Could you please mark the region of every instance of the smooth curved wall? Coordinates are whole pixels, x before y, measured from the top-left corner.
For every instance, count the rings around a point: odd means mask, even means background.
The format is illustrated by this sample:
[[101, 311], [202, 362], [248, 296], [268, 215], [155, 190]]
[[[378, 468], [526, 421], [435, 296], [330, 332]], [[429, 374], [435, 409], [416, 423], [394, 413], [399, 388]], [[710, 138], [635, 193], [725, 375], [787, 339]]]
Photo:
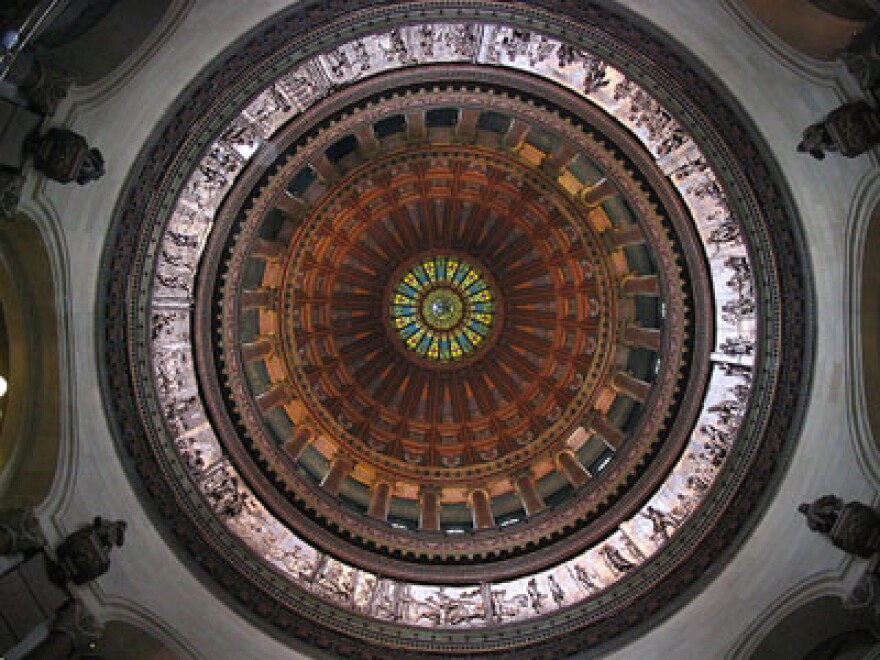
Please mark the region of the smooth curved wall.
[[177, 660], [181, 657], [170, 649], [161, 641], [136, 625], [120, 621], [111, 621], [105, 624], [104, 634], [95, 647], [89, 652], [105, 660]]
[[0, 295], [8, 344], [0, 350], [9, 350], [5, 360], [8, 371], [2, 374], [9, 384], [0, 432], [0, 508], [39, 504], [47, 495], [55, 475], [60, 433], [59, 422], [59, 389], [57, 323], [55, 304], [55, 288], [48, 252], [39, 229], [27, 216], [20, 214], [0, 222]]
[[840, 18], [824, 11], [808, 0], [742, 0], [743, 4], [771, 31], [790, 46], [807, 56], [821, 60], [834, 60], [837, 52], [848, 44], [852, 36], [863, 28], [866, 23]]
[[876, 449], [880, 452], [880, 385], [880, 320], [880, 245], [880, 206], [873, 211], [866, 233], [864, 247], [864, 262], [861, 274], [861, 324], [863, 377], [865, 385], [866, 407], [869, 423]]
[[794, 660], [831, 658], [835, 655], [821, 654], [821, 649], [828, 647], [839, 650], [866, 652], [878, 642], [871, 632], [871, 620], [867, 613], [855, 613], [844, 608], [840, 598], [833, 596], [823, 596], [810, 601], [785, 617], [760, 643], [750, 660]]
[[89, 20], [90, 10], [100, 3], [92, 2], [71, 3], [36, 43], [41, 55], [41, 60], [55, 68], [73, 74], [78, 85], [83, 86], [92, 84], [111, 73], [125, 62], [152, 34], [170, 8], [173, 0], [117, 0], [104, 7]]

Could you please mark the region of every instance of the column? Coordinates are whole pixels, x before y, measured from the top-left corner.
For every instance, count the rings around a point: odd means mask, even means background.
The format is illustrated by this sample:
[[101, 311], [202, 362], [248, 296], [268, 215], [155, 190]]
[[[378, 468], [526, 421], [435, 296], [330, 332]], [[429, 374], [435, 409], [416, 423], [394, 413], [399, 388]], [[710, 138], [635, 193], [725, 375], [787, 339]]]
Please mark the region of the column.
[[556, 177], [560, 175], [563, 169], [569, 166], [577, 154], [569, 145], [564, 143], [552, 154], [548, 154], [541, 163], [541, 170], [551, 176]]
[[639, 402], [644, 402], [649, 394], [651, 388], [651, 384], [636, 378], [625, 372], [619, 372], [613, 376], [611, 385], [615, 391], [622, 393]]
[[262, 411], [267, 412], [274, 408], [283, 404], [289, 400], [290, 394], [286, 387], [284, 382], [273, 384], [271, 388], [265, 391], [256, 397], [256, 401]]
[[264, 288], [254, 289], [243, 290], [240, 300], [241, 309], [248, 309], [268, 307], [272, 307], [274, 302], [275, 290]]
[[594, 208], [599, 206], [606, 200], [616, 195], [618, 190], [608, 178], [604, 178], [592, 186], [583, 188], [578, 192], [577, 197], [580, 202], [588, 208]]
[[420, 517], [419, 527], [423, 530], [436, 531], [440, 529], [440, 516], [441, 492], [439, 488], [427, 486], [421, 489], [419, 495]]
[[595, 432], [601, 436], [609, 447], [615, 450], [622, 445], [626, 438], [624, 433], [610, 422], [607, 418], [602, 415], [596, 415], [591, 422], [591, 426]]
[[480, 114], [480, 110], [473, 108], [463, 108], [460, 112], [459, 120], [456, 126], [455, 132], [458, 139], [463, 142], [473, 142], [476, 138], [476, 128]]
[[313, 432], [307, 428], [301, 427], [296, 430], [291, 438], [286, 441], [283, 448], [285, 452], [294, 460], [298, 458], [312, 441], [314, 436]]
[[280, 242], [257, 238], [252, 242], [249, 254], [249, 256], [266, 260], [279, 261], [286, 253], [286, 246]]
[[479, 488], [471, 491], [468, 499], [472, 510], [473, 522], [474, 527], [478, 529], [495, 527], [495, 523], [494, 516], [491, 507], [491, 501], [488, 493], [485, 489]]
[[409, 112], [405, 113], [406, 127], [406, 139], [410, 142], [419, 142], [427, 139], [427, 134], [426, 119], [424, 110]]
[[368, 515], [381, 520], [387, 520], [391, 500], [392, 492], [391, 484], [383, 480], [378, 480], [373, 485], [371, 493], [371, 499], [368, 510]]
[[359, 127], [353, 132], [358, 143], [358, 149], [362, 157], [369, 159], [376, 155], [379, 151], [379, 142], [376, 136], [372, 125], [368, 124]]
[[327, 157], [325, 153], [317, 154], [309, 164], [314, 171], [321, 182], [326, 184], [336, 181], [341, 175], [339, 170], [336, 165], [331, 162]]
[[274, 200], [274, 208], [277, 208], [284, 216], [290, 220], [296, 220], [307, 214], [308, 210], [308, 204], [301, 197], [293, 195], [286, 191]]
[[530, 516], [536, 514], [547, 507], [537, 489], [535, 481], [531, 473], [527, 472], [518, 475], [513, 479], [514, 486], [522, 501], [526, 513]]
[[515, 119], [511, 123], [511, 125], [503, 139], [503, 146], [510, 150], [515, 150], [521, 146], [529, 132], [530, 128], [527, 124]]
[[612, 230], [607, 233], [611, 246], [615, 249], [621, 249], [627, 246], [645, 243], [645, 237], [639, 225], [634, 223], [623, 228]]
[[624, 330], [623, 337], [623, 343], [631, 346], [645, 348], [656, 351], [660, 350], [662, 342], [662, 334], [660, 329], [654, 328], [645, 328], [638, 326], [631, 325]]
[[333, 494], [338, 493], [344, 480], [354, 468], [354, 463], [352, 459], [339, 453], [337, 453], [330, 465], [330, 468], [321, 483], [321, 485], [324, 489]]
[[261, 336], [249, 342], [243, 343], [241, 349], [242, 359], [246, 362], [256, 361], [268, 357], [273, 351], [273, 343], [270, 337], [266, 336]]
[[590, 474], [571, 449], [561, 449], [556, 456], [556, 464], [560, 472], [566, 477], [573, 487], [577, 488], [584, 484], [590, 478]]
[[640, 276], [632, 275], [624, 278], [622, 288], [624, 293], [630, 295], [638, 295], [659, 296], [659, 278], [655, 275]]

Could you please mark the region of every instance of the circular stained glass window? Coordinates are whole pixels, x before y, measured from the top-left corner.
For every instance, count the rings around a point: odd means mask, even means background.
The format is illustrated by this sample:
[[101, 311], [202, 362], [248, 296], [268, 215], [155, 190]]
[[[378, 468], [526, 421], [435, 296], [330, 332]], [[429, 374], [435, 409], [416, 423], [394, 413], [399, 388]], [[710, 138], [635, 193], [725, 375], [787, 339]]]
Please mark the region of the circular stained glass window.
[[405, 347], [420, 357], [439, 362], [450, 362], [473, 356], [491, 334], [496, 321], [497, 299], [489, 280], [482, 269], [460, 257], [438, 255], [421, 259], [405, 271], [395, 285], [390, 302], [390, 319], [393, 330], [400, 338]]

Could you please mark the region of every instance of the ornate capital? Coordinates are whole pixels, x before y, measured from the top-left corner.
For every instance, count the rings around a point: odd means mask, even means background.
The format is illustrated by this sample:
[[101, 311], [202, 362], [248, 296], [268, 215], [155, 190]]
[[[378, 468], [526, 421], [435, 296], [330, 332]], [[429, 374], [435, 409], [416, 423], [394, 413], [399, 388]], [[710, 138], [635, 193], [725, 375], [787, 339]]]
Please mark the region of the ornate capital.
[[820, 160], [824, 159], [826, 152], [837, 152], [846, 157], [852, 158], [861, 155], [880, 143], [880, 114], [863, 100], [842, 105], [830, 113], [825, 119], [806, 128], [803, 133], [802, 140], [797, 148], [799, 152], [807, 153]]
[[49, 178], [64, 184], [75, 181], [81, 185], [99, 179], [105, 173], [103, 156], [98, 149], [90, 148], [85, 138], [77, 133], [64, 129], [52, 128], [41, 136], [35, 136], [29, 140], [26, 148], [33, 158], [34, 167]]
[[106, 573], [110, 564], [110, 552], [114, 546], [121, 547], [124, 541], [124, 532], [127, 524], [122, 521], [108, 522], [96, 517], [91, 525], [72, 534], [59, 546], [56, 552], [58, 561], [56, 578], [60, 581], [71, 581], [75, 584], [83, 584]]

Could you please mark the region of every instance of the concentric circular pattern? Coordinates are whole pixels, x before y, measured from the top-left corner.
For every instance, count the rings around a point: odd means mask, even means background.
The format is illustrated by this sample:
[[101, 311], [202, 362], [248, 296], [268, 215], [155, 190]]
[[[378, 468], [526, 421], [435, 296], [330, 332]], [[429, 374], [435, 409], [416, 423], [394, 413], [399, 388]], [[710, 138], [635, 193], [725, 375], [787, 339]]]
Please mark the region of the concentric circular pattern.
[[407, 269], [390, 291], [388, 309], [391, 330], [404, 347], [416, 355], [433, 363], [460, 363], [464, 359], [476, 357], [485, 346], [485, 341], [496, 328], [496, 312], [497, 298], [481, 269], [462, 259], [448, 254], [424, 257]]
[[[569, 430], [596, 397], [598, 379], [605, 377], [612, 356], [614, 293], [595, 232], [585, 223], [549, 228], [581, 214], [569, 200], [506, 154], [462, 145], [392, 149], [390, 153], [358, 165], [333, 185], [295, 236], [286, 266], [285, 303], [278, 321], [287, 351], [291, 380], [308, 416], [290, 423], [321, 428], [333, 444], [343, 439], [345, 451], [397, 475], [460, 487], [528, 460]], [[483, 360], [454, 362], [455, 374], [406, 359], [413, 352], [388, 331], [382, 312], [387, 307], [386, 282], [395, 282], [427, 250], [453, 250], [464, 263], [493, 264], [494, 274], [482, 267], [480, 280], [497, 283], [504, 309], [497, 307], [492, 327], [501, 331], [480, 341]], [[280, 171], [295, 179], [301, 161], [295, 158]], [[338, 126], [354, 129], [364, 115], [360, 111]], [[605, 348], [599, 361], [593, 357], [600, 342]], [[258, 395], [262, 384], [251, 382]], [[275, 179], [288, 188], [283, 176]]]
[[[411, 316], [408, 320], [416, 326], [409, 334], [406, 327], [401, 331], [408, 335], [407, 344], [414, 349], [423, 342], [409, 340], [413, 333], [438, 332], [448, 331], [460, 325], [463, 315], [464, 300], [459, 291], [447, 286], [441, 286], [429, 292], [417, 307], [417, 316]], [[428, 342], [433, 351], [425, 347], [424, 353], [435, 359], [439, 359], [440, 350], [437, 341]], [[392, 309], [392, 314], [399, 314], [408, 327], [407, 318], [414, 310], [399, 310]], [[451, 359], [452, 353], [448, 345], [443, 352], [443, 359]], [[456, 357], [460, 357], [462, 353], [461, 345], [456, 344], [452, 351], [456, 352]], [[478, 345], [482, 340], [483, 334], [476, 336], [471, 346]], [[484, 323], [481, 329], [486, 334], [490, 327]], [[485, 321], [491, 323], [491, 316], [487, 314]], [[400, 302], [406, 304], [405, 294]]]
[[[166, 128], [133, 183], [108, 249], [105, 317], [108, 388], [118, 427], [160, 509], [201, 563], [258, 616], [342, 656], [361, 657], [495, 652], [503, 657], [564, 656], [608, 640], [657, 612], [729, 548], [772, 476], [774, 461], [799, 424], [798, 399], [808, 379], [808, 281], [795, 227], [769, 167], [735, 115], [686, 63], [626, 21], [589, 2], [350, 2], [297, 4], [212, 72]], [[439, 275], [453, 259], [478, 275], [473, 283]]]
[[[687, 436], [684, 432], [663, 445], [655, 440], [677, 403], [685, 371], [686, 287], [665, 221], [616, 151], [558, 114], [562, 111], [473, 83], [414, 88], [407, 74], [351, 88], [355, 104], [321, 123], [333, 127], [310, 136], [298, 149], [279, 137], [281, 158], [269, 179], [263, 179], [245, 217], [228, 215], [236, 242], [229, 246], [221, 292], [202, 300], [223, 300], [221, 308], [203, 315], [224, 320], [217, 336], [231, 406], [242, 421], [242, 430], [223, 439], [234, 456], [242, 437], [258, 468], [252, 480], [266, 498], [281, 490], [296, 508], [280, 507], [290, 524], [315, 540], [343, 529], [336, 551], [391, 575], [437, 576], [455, 583], [474, 580], [477, 559], [508, 563], [495, 573], [512, 575], [565, 554], [608, 528], [587, 525], [644, 473], [660, 479]], [[471, 266], [497, 301], [492, 328], [476, 356], [447, 364], [414, 355], [386, 318], [397, 286], [428, 255], [446, 255]], [[406, 111], [426, 118], [425, 135], [414, 145], [395, 134], [357, 148], [357, 136], [378, 135], [387, 124], [400, 125]], [[453, 114], [459, 123], [470, 112], [475, 135], [450, 142], [450, 129], [429, 122]], [[661, 339], [660, 284], [668, 317], [680, 320], [665, 332], [664, 376], [654, 388]], [[613, 225], [628, 246], [626, 255], [599, 237]], [[395, 82], [410, 91], [373, 101], [371, 95]], [[565, 537], [571, 538], [525, 560], [509, 561]], [[453, 533], [488, 530], [465, 542]], [[297, 215], [283, 212], [295, 194]], [[591, 497], [574, 497], [580, 486], [590, 487]], [[215, 355], [204, 357], [206, 370], [219, 362]], [[686, 216], [675, 221], [689, 232]], [[671, 265], [658, 274], [656, 261]], [[236, 190], [249, 191], [247, 178]], [[659, 450], [666, 458], [650, 462]]]

